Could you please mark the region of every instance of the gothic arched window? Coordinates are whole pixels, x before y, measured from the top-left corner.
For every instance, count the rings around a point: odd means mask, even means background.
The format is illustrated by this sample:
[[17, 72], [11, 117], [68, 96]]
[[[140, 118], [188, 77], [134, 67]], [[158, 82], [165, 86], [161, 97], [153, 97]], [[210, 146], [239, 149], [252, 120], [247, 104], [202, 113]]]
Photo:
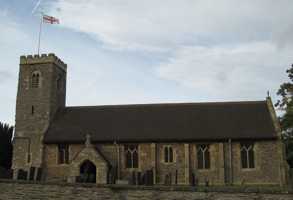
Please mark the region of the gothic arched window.
[[61, 164], [68, 164], [69, 162], [69, 145], [67, 144], [59, 144], [58, 147], [58, 163]]
[[130, 145], [126, 145], [124, 146], [125, 152], [125, 160], [126, 168], [138, 168], [138, 145], [132, 144]]
[[57, 79], [57, 84], [56, 82], [57, 86], [57, 90], [62, 90], [63, 86], [63, 82], [62, 77], [60, 74]]
[[31, 87], [34, 88], [39, 88], [40, 86], [40, 82], [41, 76], [40, 72], [33, 72], [31, 78]]
[[210, 167], [210, 158], [209, 145], [205, 144], [199, 144], [201, 145], [197, 145], [197, 157], [198, 165], [198, 169], [209, 169]]
[[241, 148], [240, 150], [241, 154], [241, 158], [242, 168], [253, 168], [255, 167], [254, 158], [254, 147], [253, 143], [241, 143]]
[[169, 146], [165, 146], [164, 149], [164, 162], [167, 163], [172, 163], [174, 159], [173, 158], [173, 150], [172, 146], [168, 145]]

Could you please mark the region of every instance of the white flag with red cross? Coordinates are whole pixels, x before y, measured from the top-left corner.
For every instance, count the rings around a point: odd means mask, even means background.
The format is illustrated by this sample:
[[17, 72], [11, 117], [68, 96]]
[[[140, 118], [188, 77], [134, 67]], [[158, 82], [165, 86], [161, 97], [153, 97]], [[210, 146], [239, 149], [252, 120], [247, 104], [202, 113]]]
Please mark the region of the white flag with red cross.
[[39, 35], [38, 42], [38, 56], [40, 53], [40, 46], [41, 40], [42, 24], [44, 23], [55, 24], [59, 24], [60, 22], [58, 21], [60, 20], [52, 16], [46, 15], [45, 16], [42, 12], [41, 14], [40, 23]]
[[59, 24], [59, 19], [56, 18], [52, 16], [44, 15], [43, 16], [43, 22], [53, 24]]

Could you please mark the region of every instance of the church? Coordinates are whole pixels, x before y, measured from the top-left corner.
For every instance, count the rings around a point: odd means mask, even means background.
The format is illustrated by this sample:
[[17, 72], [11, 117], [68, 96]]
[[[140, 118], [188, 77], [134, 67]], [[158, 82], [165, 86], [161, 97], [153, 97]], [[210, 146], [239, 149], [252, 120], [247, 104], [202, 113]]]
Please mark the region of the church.
[[13, 175], [14, 179], [37, 181], [80, 183], [151, 185], [203, 185], [207, 186], [242, 185], [268, 185], [285, 186], [287, 182], [287, 164], [285, 160], [285, 153], [281, 138], [281, 131], [271, 99], [268, 97], [262, 101], [218, 102], [196, 103], [176, 103], [121, 105], [83, 106], [70, 107], [66, 106], [66, 88], [67, 66], [63, 61], [53, 54], [20, 56], [20, 62], [16, 110], [15, 133], [13, 143], [14, 148], [13, 157]]

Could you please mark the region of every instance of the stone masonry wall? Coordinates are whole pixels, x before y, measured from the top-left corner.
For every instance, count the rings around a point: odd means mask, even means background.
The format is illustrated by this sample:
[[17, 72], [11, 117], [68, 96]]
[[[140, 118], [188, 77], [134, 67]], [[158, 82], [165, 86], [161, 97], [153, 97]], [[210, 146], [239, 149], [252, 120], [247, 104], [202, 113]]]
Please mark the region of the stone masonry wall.
[[278, 147], [276, 142], [267, 141], [263, 141], [255, 144], [255, 169], [242, 169], [240, 161], [240, 150], [239, 152], [240, 144], [235, 142], [233, 145], [233, 183], [236, 184], [280, 184], [281, 178], [280, 169], [279, 156], [276, 152]]
[[223, 188], [217, 192], [216, 188], [207, 190], [210, 192], [205, 191], [205, 189], [199, 189], [188, 187], [149, 187], [114, 186], [109, 185], [107, 186], [103, 185], [97, 186], [93, 185], [53, 184], [43, 183], [39, 184], [35, 183], [15, 182], [0, 180], [0, 200], [25, 199], [32, 199], [53, 200], [57, 199], [68, 200], [66, 199], [75, 200], [84, 200], [88, 199], [105, 200], [109, 199], [114, 200], [179, 200], [188, 200], [192, 199], [201, 200], [252, 200], [250, 199], [259, 200], [293, 200], [293, 193], [288, 193], [278, 189], [254, 190], [244, 192], [242, 189], [236, 189], [232, 190], [228, 188], [226, 189]]
[[[185, 184], [185, 157], [184, 144], [182, 143], [161, 143], [157, 145], [157, 183], [162, 184], [164, 184], [167, 173], [171, 175], [171, 180], [172, 184], [175, 184], [176, 174], [176, 169], [177, 171], [177, 183], [183, 185], [181, 184]], [[174, 162], [172, 163], [165, 163], [164, 160], [164, 146], [167, 145], [171, 145], [173, 149], [173, 158]]]
[[[148, 143], [139, 144], [139, 169], [126, 169], [124, 152], [122, 143], [120, 146], [120, 164], [121, 174], [120, 179], [127, 180], [131, 180], [132, 171], [137, 171], [144, 172], [153, 168], [156, 166], [156, 184], [164, 184], [166, 175], [168, 173], [172, 175], [172, 184], [175, 184], [175, 174], [177, 169], [177, 184], [182, 185], [189, 185], [191, 182], [191, 174], [194, 174], [200, 185], [204, 185], [206, 180], [211, 185], [223, 185], [227, 184], [240, 185], [281, 185], [280, 165], [277, 153], [275, 153], [278, 145], [276, 141], [260, 141], [255, 143], [255, 169], [241, 169], [240, 146], [240, 142], [232, 142], [232, 173], [230, 174], [231, 169], [225, 170], [224, 155], [229, 153], [224, 151], [225, 143], [209, 143], [210, 149], [210, 161], [211, 165], [210, 169], [199, 170], [197, 166], [196, 143], [185, 144], [183, 143], [160, 143], [156, 144]], [[56, 180], [65, 181], [69, 175], [71, 161], [85, 148], [83, 144], [70, 145], [69, 152], [69, 164], [58, 164], [57, 154], [58, 152], [57, 145], [45, 145], [45, 161], [47, 181]], [[101, 144], [97, 145], [102, 153], [114, 167], [117, 162], [117, 147], [113, 144]], [[174, 153], [174, 163], [164, 163], [163, 147], [166, 145], [172, 145]], [[232, 182], [225, 182], [225, 177], [232, 175]], [[226, 159], [226, 165], [229, 165], [229, 159]], [[188, 153], [186, 156], [186, 144]], [[184, 170], [187, 166], [190, 170]], [[188, 158], [189, 162], [185, 163]]]
[[[16, 120], [14, 142], [13, 163], [12, 167], [16, 173], [18, 169], [23, 169], [28, 170], [31, 166], [36, 167], [41, 167], [43, 160], [43, 144], [42, 142], [44, 134], [48, 127], [51, 120], [58, 108], [65, 106], [66, 86], [66, 64], [63, 62], [53, 54], [46, 55], [45, 53], [40, 56], [39, 55], [31, 56], [20, 56], [20, 65], [18, 87], [16, 107]], [[35, 88], [32, 87], [32, 73], [39, 73], [39, 87]], [[62, 83], [62, 87], [57, 88], [57, 80], [61, 80]]]

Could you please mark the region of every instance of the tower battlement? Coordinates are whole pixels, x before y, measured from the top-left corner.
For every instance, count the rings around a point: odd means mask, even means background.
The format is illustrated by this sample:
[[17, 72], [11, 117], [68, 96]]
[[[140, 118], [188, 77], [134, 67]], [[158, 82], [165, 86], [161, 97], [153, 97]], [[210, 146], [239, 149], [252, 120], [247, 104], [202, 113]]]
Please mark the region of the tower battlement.
[[42, 54], [40, 55], [36, 54], [34, 55], [20, 56], [20, 65], [40, 64], [47, 63], [53, 63], [62, 68], [65, 72], [67, 68], [67, 64], [65, 63], [59, 58], [54, 54], [52, 53], [48, 53], [50, 54]]

